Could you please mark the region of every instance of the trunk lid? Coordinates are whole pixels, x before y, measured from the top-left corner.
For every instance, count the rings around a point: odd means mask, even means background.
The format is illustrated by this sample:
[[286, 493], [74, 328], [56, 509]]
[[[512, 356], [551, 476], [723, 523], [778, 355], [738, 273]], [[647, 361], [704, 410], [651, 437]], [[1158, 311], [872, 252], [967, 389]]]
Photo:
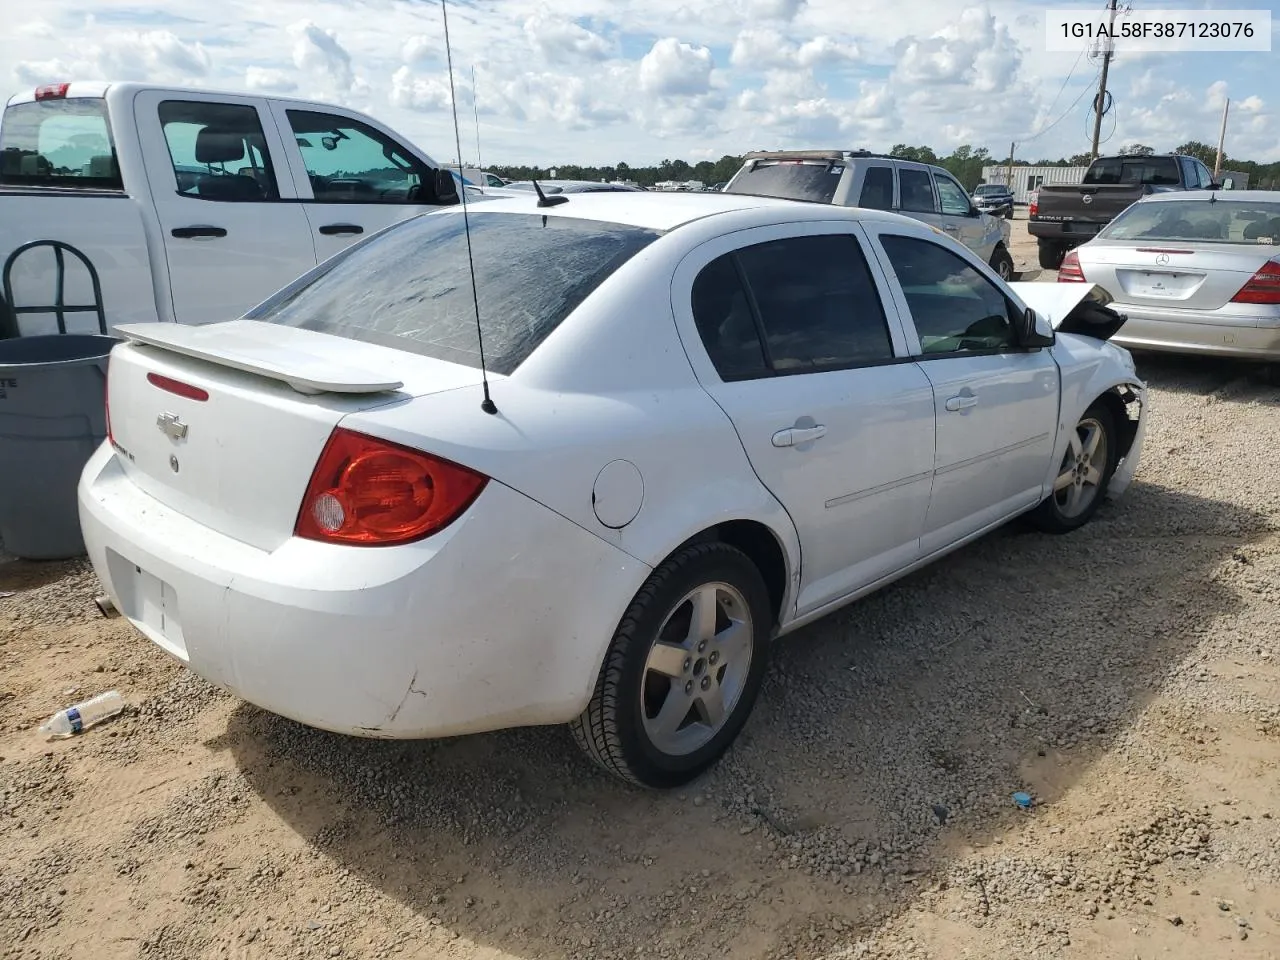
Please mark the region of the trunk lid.
[[480, 384], [480, 372], [470, 367], [322, 333], [247, 320], [198, 327], [163, 324], [126, 325], [118, 331], [131, 340], [113, 350], [108, 372], [109, 415], [113, 446], [128, 478], [157, 501], [208, 527], [263, 550], [273, 550], [290, 538], [310, 476], [334, 427], [348, 414], [408, 400], [412, 397]]
[[1038, 203], [1037, 220], [1061, 222], [1065, 233], [1092, 236], [1129, 206], [1146, 195], [1147, 189], [1141, 185], [1125, 184], [1119, 185], [1099, 184], [1101, 185], [1059, 186], [1040, 187]]
[[1202, 312], [1216, 311], [1226, 305], [1276, 250], [1271, 246], [1224, 244], [1195, 246], [1188, 243], [1157, 241], [1138, 247], [1129, 242], [1111, 243], [1101, 240], [1079, 249], [1078, 254], [1087, 280], [1103, 286], [1121, 303]]

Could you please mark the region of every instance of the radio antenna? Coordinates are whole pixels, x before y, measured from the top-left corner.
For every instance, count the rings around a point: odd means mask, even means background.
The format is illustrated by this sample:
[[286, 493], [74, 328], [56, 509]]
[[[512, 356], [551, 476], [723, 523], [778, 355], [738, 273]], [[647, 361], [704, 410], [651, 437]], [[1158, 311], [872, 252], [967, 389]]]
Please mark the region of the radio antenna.
[[454, 80], [447, 14], [447, 0], [441, 0], [455, 136], [459, 170], [459, 181], [458, 186], [461, 197], [474, 309], [479, 348], [483, 390], [482, 410], [489, 414], [497, 414], [497, 409], [490, 395], [483, 341], [478, 292], [472, 248], [465, 178], [463, 174], [459, 119]]
[[[477, 157], [477, 166], [481, 177], [485, 177], [485, 171], [482, 160], [480, 141], [480, 127], [478, 117], [478, 105], [476, 95], [475, 65], [471, 66], [473, 114], [475, 118]], [[482, 183], [482, 187], [488, 185]]]

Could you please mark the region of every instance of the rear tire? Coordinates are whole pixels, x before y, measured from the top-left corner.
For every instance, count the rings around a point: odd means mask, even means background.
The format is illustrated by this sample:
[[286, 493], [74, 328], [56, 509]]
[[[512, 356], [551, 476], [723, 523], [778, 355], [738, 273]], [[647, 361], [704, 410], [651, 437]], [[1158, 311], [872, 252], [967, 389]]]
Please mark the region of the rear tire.
[[1016, 272], [1013, 259], [1003, 245], [998, 244], [993, 251], [989, 264], [1004, 281], [1009, 282], [1013, 280]]
[[1038, 243], [1038, 260], [1041, 268], [1056, 270], [1060, 268], [1067, 251], [1062, 245], [1041, 240]]
[[1074, 435], [1065, 452], [1052, 491], [1029, 516], [1030, 522], [1041, 531], [1056, 534], [1068, 533], [1085, 525], [1099, 509], [1117, 465], [1120, 437], [1113, 413], [1104, 400], [1098, 398], [1084, 413], [1074, 429]]
[[586, 710], [569, 726], [577, 744], [592, 760], [612, 774], [633, 784], [660, 789], [684, 785], [712, 766], [729, 747], [748, 718], [763, 679], [773, 616], [766, 585], [758, 569], [742, 551], [722, 542], [704, 542], [685, 547], [657, 568], [637, 593], [616, 630]]

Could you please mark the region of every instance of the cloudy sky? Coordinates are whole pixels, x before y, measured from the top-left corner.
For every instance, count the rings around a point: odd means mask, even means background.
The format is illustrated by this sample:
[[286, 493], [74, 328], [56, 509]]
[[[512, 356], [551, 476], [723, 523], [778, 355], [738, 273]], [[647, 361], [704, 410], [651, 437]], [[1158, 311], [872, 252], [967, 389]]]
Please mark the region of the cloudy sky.
[[[1014, 139], [1022, 156], [1055, 157], [1089, 150], [1088, 104], [1099, 66], [1086, 53], [1045, 52], [1045, 9], [1101, 9], [1103, 2], [1020, 0], [912, 0], [906, 3], [836, 0], [451, 0], [448, 11], [466, 162], [477, 154], [473, 103], [479, 114], [481, 157], [488, 163], [653, 163], [665, 158], [696, 160], [762, 148], [832, 146], [884, 149], [898, 142], [930, 145], [942, 153], [961, 143], [983, 145], [1002, 157]], [[338, 102], [376, 115], [441, 161], [455, 155], [439, 0], [166, 0], [163, 13], [127, 0], [0, 0], [0, 74], [7, 92], [62, 79], [128, 79], [290, 95]], [[1190, 138], [1216, 143], [1224, 98], [1232, 99], [1227, 153], [1248, 159], [1280, 161], [1280, 42], [1271, 53], [1121, 54], [1111, 68], [1114, 109], [1102, 126], [1108, 147], [1139, 141], [1164, 151]], [[1147, 1], [1142, 8], [1268, 8], [1280, 30], [1279, 0]]]

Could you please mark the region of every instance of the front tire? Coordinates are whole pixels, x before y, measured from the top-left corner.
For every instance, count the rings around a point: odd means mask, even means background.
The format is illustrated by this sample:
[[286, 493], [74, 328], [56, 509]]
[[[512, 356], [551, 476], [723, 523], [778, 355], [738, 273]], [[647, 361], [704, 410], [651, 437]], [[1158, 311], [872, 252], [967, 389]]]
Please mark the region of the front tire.
[[997, 245], [992, 254], [989, 264], [1004, 281], [1009, 282], [1014, 279], [1015, 267], [1012, 257], [1003, 245]]
[[1030, 515], [1031, 522], [1042, 531], [1057, 534], [1067, 533], [1082, 527], [1094, 516], [1105, 498], [1105, 492], [1118, 463], [1119, 435], [1113, 413], [1104, 401], [1098, 399], [1085, 412], [1075, 427], [1050, 494]]
[[736, 738], [754, 705], [765, 671], [772, 616], [767, 588], [758, 569], [741, 550], [718, 541], [687, 545], [657, 568], [639, 590], [616, 630], [587, 709], [569, 726], [578, 746], [601, 767], [627, 782], [663, 790], [685, 784], [712, 766]]

